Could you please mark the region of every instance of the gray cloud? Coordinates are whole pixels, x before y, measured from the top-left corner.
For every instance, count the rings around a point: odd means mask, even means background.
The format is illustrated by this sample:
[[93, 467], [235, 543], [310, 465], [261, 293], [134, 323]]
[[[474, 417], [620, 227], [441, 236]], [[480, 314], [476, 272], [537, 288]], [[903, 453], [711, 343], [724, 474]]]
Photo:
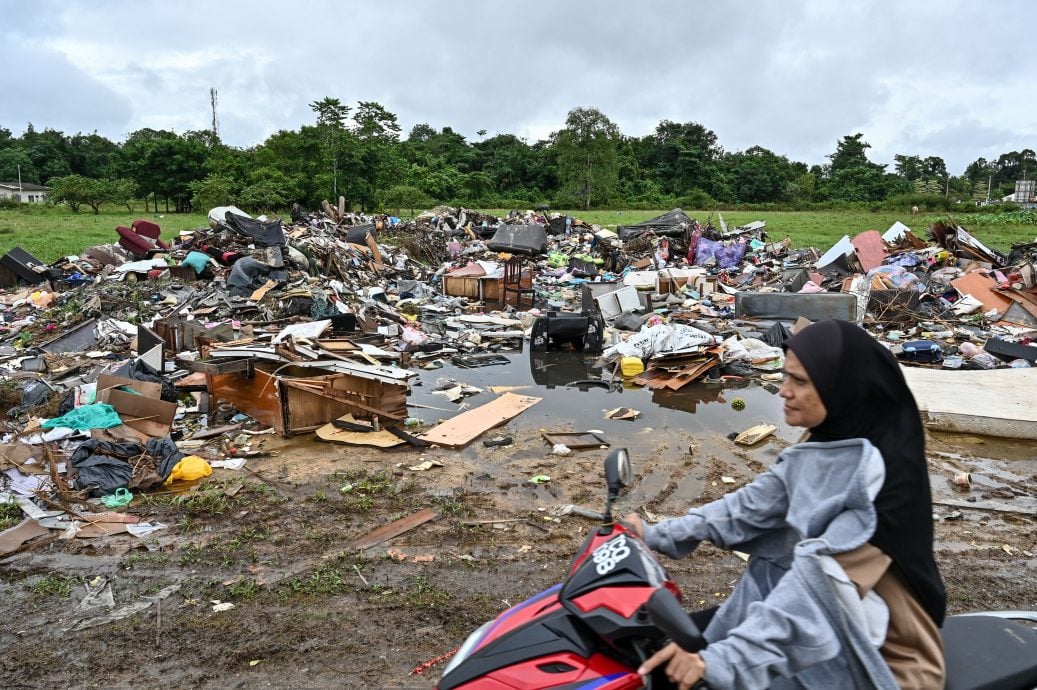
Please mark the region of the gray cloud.
[[890, 163], [895, 153], [943, 156], [955, 172], [980, 155], [997, 155], [999, 147], [1032, 147], [1037, 125], [1028, 79], [1037, 61], [1027, 50], [1030, 28], [1037, 22], [1037, 3], [1015, 0], [988, 5], [956, 0], [826, 2], [817, 0], [699, 2], [600, 0], [497, 2], [415, 0], [275, 3], [268, 0], [189, 1], [177, 3], [67, 0], [36, 3], [6, 15], [5, 64], [31, 64], [33, 77], [18, 77], [18, 98], [0, 100], [0, 123], [18, 131], [27, 121], [71, 131], [96, 129], [117, 140], [138, 127], [197, 129], [209, 127], [208, 88], [218, 88], [222, 137], [232, 145], [252, 146], [278, 129], [293, 129], [314, 120], [307, 104], [329, 95], [350, 102], [374, 99], [398, 115], [405, 132], [419, 122], [451, 127], [472, 139], [477, 130], [517, 134], [533, 140], [561, 127], [574, 106], [597, 106], [629, 135], [647, 135], [661, 119], [698, 122], [715, 131], [727, 151], [758, 145], [807, 163], [823, 162], [841, 136], [863, 131], [875, 161]]

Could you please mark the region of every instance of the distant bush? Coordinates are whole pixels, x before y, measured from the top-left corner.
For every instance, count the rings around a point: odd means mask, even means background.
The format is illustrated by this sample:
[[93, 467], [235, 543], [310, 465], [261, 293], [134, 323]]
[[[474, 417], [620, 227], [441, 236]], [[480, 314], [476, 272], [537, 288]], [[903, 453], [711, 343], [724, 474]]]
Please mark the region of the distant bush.
[[932, 212], [952, 210], [956, 205], [953, 200], [941, 195], [936, 195], [912, 192], [889, 197], [878, 205], [882, 210], [910, 212], [916, 206], [920, 212]]
[[0, 199], [0, 209], [5, 209], [12, 210], [17, 209], [24, 204], [18, 199], [14, 197], [5, 197]]

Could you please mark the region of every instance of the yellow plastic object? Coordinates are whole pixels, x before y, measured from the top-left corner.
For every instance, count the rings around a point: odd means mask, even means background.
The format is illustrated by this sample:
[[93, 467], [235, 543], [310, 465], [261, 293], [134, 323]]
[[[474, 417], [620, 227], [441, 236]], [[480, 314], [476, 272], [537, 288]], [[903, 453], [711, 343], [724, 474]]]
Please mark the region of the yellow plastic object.
[[621, 360], [620, 366], [622, 374], [625, 378], [631, 378], [644, 372], [645, 369], [643, 361], [637, 357], [623, 357]]
[[201, 457], [192, 455], [183, 457], [174, 467], [165, 483], [169, 484], [177, 480], [193, 481], [208, 476], [212, 474], [212, 469], [208, 462]]

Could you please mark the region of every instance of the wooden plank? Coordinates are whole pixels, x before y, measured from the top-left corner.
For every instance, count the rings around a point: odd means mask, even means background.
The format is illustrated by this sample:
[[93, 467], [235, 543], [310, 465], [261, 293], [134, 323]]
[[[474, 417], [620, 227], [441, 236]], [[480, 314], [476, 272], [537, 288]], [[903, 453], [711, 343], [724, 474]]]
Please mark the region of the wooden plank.
[[1032, 404], [1030, 393], [1037, 387], [1037, 368], [964, 371], [918, 367], [901, 367], [910, 389], [922, 413], [923, 420], [929, 428], [953, 432], [1010, 438], [1037, 439], [1037, 407]]
[[489, 429], [504, 423], [540, 401], [543, 398], [505, 393], [498, 398], [477, 408], [470, 410], [439, 424], [420, 436], [424, 440], [441, 445], [453, 447], [464, 446]]
[[349, 546], [353, 549], [366, 549], [398, 536], [437, 517], [437, 513], [431, 508], [427, 508], [378, 528], [357, 539]]

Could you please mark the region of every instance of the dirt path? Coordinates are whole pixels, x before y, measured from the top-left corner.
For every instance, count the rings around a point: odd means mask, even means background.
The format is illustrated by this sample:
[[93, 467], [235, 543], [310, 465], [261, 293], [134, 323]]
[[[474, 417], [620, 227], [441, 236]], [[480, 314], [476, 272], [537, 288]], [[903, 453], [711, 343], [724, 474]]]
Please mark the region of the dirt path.
[[[160, 495], [133, 502], [130, 512], [171, 525], [143, 540], [125, 534], [99, 539], [55, 540], [0, 561], [5, 620], [0, 637], [0, 685], [7, 687], [432, 687], [443, 665], [416, 676], [413, 667], [455, 649], [470, 631], [505, 608], [559, 581], [591, 521], [577, 517], [552, 517], [550, 510], [568, 502], [600, 510], [602, 449], [556, 458], [534, 429], [512, 433], [516, 444], [507, 448], [386, 452], [327, 445], [307, 439], [267, 439], [265, 446], [279, 455], [248, 462], [254, 472], [221, 470], [183, 495]], [[930, 440], [939, 562], [948, 586], [951, 612], [992, 608], [1037, 608], [1034, 509], [1037, 466], [1031, 447], [958, 437]], [[636, 481], [618, 508], [669, 516], [737, 487], [773, 462], [785, 442], [773, 439], [751, 450], [739, 449], [725, 438], [686, 437], [676, 432], [659, 435], [658, 452], [634, 459]], [[705, 545], [693, 558], [666, 562], [684, 589], [690, 608], [722, 602], [743, 569], [742, 560]], [[139, 613], [83, 629], [92, 620], [72, 610], [80, 583], [96, 578], [110, 580], [116, 609], [166, 594]], [[393, 539], [363, 551], [349, 550], [349, 544], [369, 530], [430, 506], [439, 516]], [[968, 495], [952, 490], [950, 478], [958, 471], [972, 471], [974, 484]], [[421, 472], [407, 469], [424, 460], [439, 460], [443, 467]], [[537, 486], [528, 480], [538, 473], [552, 478]], [[231, 602], [233, 609], [214, 612], [214, 602]]]

